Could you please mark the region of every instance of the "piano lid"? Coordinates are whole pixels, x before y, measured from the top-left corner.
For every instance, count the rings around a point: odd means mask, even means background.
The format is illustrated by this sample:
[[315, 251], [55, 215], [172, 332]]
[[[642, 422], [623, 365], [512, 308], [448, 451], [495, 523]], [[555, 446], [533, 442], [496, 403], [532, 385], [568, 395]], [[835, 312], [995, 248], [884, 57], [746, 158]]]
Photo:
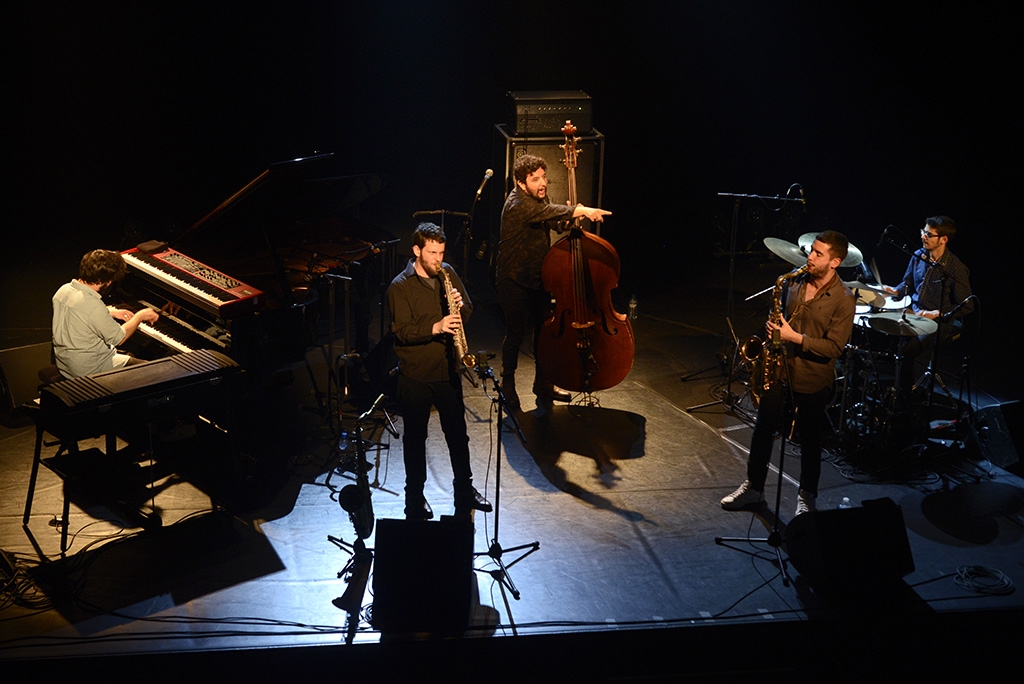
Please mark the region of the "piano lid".
[[198, 221], [181, 236], [182, 239], [189, 234], [196, 231], [239, 202], [270, 178], [272, 174], [282, 174], [294, 171], [299, 166], [311, 161], [320, 161], [333, 157], [333, 153], [325, 153], [302, 158], [298, 158], [274, 163], [225, 200], [213, 210]]

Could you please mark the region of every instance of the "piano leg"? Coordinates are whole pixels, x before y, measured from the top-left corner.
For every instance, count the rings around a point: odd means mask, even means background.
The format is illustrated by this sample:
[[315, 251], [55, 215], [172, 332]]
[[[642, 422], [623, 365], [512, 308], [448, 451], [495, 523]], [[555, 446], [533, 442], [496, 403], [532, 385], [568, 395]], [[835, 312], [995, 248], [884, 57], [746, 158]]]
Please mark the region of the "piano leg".
[[41, 425], [37, 421], [37, 430], [33, 461], [31, 470], [29, 486], [23, 518], [23, 527], [27, 527], [30, 519], [31, 510], [38, 473], [40, 461], [44, 430]]

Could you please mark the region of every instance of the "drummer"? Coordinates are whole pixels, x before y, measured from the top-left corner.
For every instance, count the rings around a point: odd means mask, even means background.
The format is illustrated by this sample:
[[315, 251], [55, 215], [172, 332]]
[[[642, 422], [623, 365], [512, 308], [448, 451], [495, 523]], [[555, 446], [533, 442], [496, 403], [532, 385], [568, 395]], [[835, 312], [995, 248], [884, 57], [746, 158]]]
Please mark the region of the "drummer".
[[[964, 318], [975, 309], [969, 278], [970, 274], [966, 265], [949, 250], [948, 244], [956, 234], [956, 224], [950, 217], [941, 215], [927, 218], [921, 232], [922, 247], [913, 253], [902, 281], [897, 287], [884, 287], [885, 291], [895, 299], [909, 296], [909, 312], [938, 322], [939, 342], [954, 338], [962, 328]], [[927, 365], [933, 349], [935, 334], [907, 338], [902, 349], [904, 375], [901, 379], [902, 388], [909, 391], [916, 376], [915, 359]]]

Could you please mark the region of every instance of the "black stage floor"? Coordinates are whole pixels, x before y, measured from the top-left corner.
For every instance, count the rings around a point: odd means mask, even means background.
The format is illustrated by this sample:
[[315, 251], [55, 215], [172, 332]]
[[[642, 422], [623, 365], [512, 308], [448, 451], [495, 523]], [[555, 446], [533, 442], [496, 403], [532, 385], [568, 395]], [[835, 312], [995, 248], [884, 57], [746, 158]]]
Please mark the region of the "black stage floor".
[[[376, 553], [353, 635], [345, 612], [334, 605], [349, 586], [339, 573], [349, 561], [356, 528], [337, 498], [354, 477], [341, 469], [327, 410], [327, 346], [309, 348], [306, 360], [251, 384], [232, 434], [242, 446], [233, 467], [227, 439], [198, 424], [198, 436], [157, 434], [150, 458], [126, 471], [117, 495], [163, 521], [147, 529], [96, 489], [72, 487], [68, 555], [59, 553], [62, 481], [42, 469], [27, 528], [21, 524], [35, 440], [32, 425], [9, 425], [0, 431], [0, 546], [13, 568], [3, 567], [0, 669], [59, 673], [80, 662], [138, 676], [160, 666], [203, 674], [225, 666], [260, 680], [290, 675], [393, 676], [411, 671], [424, 680], [554, 678], [702, 680], [753, 673], [811, 681], [849, 674], [894, 678], [996, 671], [1017, 660], [1024, 597], [1013, 589], [1024, 582], [1024, 484], [1008, 425], [1020, 425], [1018, 378], [1001, 370], [994, 350], [978, 348], [965, 395], [954, 371], [943, 376], [950, 396], [974, 404], [987, 437], [960, 441], [952, 428], [914, 437], [912, 443], [878, 438], [887, 417], [871, 406], [880, 398], [860, 370], [847, 386], [848, 409], [837, 383], [833, 438], [824, 466], [817, 513], [794, 525], [796, 444], [790, 441], [775, 523], [777, 480], [773, 471], [763, 510], [726, 513], [717, 501], [743, 481], [750, 408], [742, 371], [728, 382], [729, 320], [741, 340], [762, 326], [767, 302], [745, 298], [771, 285], [789, 267], [770, 256], [743, 261], [730, 289], [723, 262], [638, 293], [635, 364], [625, 382], [540, 418], [525, 395], [520, 436], [505, 431], [498, 445], [493, 394], [465, 382], [475, 482], [499, 510], [474, 516], [474, 529], [461, 537], [444, 519], [425, 524], [426, 543], [402, 523], [402, 442], [390, 435], [387, 415], [401, 434], [401, 415], [386, 401], [364, 424], [375, 527], [365, 544]], [[472, 348], [495, 353], [503, 336], [499, 312], [486, 284], [475, 287], [477, 311], [466, 331]], [[438, 425], [431, 429], [428, 497], [438, 517], [452, 514], [451, 475]], [[25, 321], [8, 316], [17, 345], [46, 340], [48, 295]], [[31, 269], [41, 292], [52, 292], [68, 276]], [[955, 419], [946, 391], [935, 391], [934, 421]], [[364, 406], [344, 404], [343, 425], [350, 431]], [[369, 627], [376, 598], [378, 624], [397, 625], [382, 632]], [[878, 358], [878, 385], [887, 384], [884, 354]], [[441, 638], [452, 619], [457, 626], [458, 638]], [[533, 361], [525, 354], [520, 373], [528, 379]], [[855, 505], [851, 511], [835, 511], [845, 496]], [[411, 623], [418, 638], [398, 635]]]

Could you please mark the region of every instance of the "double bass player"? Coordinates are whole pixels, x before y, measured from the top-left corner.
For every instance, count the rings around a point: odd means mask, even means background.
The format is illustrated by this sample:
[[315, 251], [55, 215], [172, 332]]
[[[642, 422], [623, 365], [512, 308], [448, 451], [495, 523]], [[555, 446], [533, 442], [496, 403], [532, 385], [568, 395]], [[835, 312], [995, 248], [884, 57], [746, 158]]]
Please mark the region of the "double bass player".
[[549, 230], [558, 229], [558, 224], [576, 218], [585, 218], [599, 223], [610, 212], [599, 208], [553, 204], [547, 195], [547, 164], [543, 158], [533, 155], [524, 155], [516, 160], [512, 171], [515, 184], [504, 202], [501, 218], [501, 231], [496, 268], [496, 293], [505, 318], [505, 336], [502, 344], [501, 375], [503, 390], [512, 411], [521, 411], [515, 378], [520, 350], [528, 329], [532, 331], [532, 344], [536, 369], [533, 385], [538, 410], [544, 415], [550, 410], [554, 401], [570, 401], [569, 393], [556, 387], [545, 375], [537, 355], [537, 342], [539, 330], [551, 312], [550, 295], [545, 291], [541, 274], [542, 266], [550, 246]]

